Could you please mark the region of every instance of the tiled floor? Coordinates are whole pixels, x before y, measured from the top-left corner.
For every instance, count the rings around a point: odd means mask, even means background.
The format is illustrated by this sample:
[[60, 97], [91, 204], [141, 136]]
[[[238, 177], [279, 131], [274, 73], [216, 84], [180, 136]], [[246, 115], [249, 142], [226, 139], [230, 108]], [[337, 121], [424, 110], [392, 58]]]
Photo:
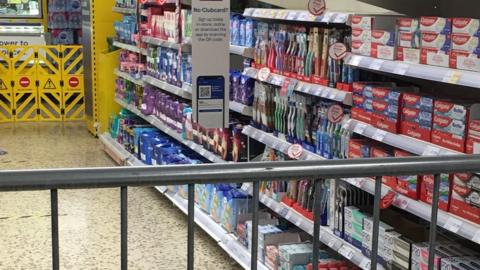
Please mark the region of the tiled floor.
[[[59, 206], [61, 269], [119, 269], [119, 189], [99, 189], [95, 190], [59, 190]], [[0, 157], [0, 169], [19, 169], [106, 166], [115, 166], [103, 152], [99, 141], [88, 133], [83, 123], [28, 123], [24, 124], [0, 124], [0, 149], [6, 150], [8, 154]], [[152, 188], [130, 188], [129, 193], [129, 269], [186, 269], [186, 216], [169, 201]], [[50, 220], [50, 203], [48, 190], [34, 192], [20, 192], [0, 193], [0, 269], [24, 269], [28, 270], [51, 269]], [[242, 269], [207, 235], [199, 228], [195, 236], [195, 269]]]

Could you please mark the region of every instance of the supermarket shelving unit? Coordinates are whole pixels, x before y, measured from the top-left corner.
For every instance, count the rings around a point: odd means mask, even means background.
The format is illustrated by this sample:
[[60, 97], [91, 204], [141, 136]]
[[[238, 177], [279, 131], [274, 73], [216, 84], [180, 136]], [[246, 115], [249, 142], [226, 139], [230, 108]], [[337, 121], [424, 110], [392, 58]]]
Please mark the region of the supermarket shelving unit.
[[117, 7], [113, 7], [112, 10], [114, 12], [122, 14], [131, 15], [135, 15], [136, 13], [136, 9], [134, 8], [125, 8]]

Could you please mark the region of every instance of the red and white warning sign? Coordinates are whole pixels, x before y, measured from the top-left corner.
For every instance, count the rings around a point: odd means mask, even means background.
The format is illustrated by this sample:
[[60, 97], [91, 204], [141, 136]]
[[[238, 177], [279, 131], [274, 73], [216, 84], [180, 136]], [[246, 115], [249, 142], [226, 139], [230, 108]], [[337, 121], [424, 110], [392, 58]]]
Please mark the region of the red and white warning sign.
[[24, 88], [29, 87], [31, 82], [29, 78], [27, 77], [21, 77], [19, 80], [19, 85]]
[[332, 59], [336, 60], [340, 60], [344, 58], [347, 54], [347, 48], [345, 44], [341, 43], [335, 43], [329, 47], [329, 55]]
[[331, 106], [330, 106], [327, 112], [327, 116], [330, 122], [335, 123], [339, 123], [343, 120], [344, 114], [343, 108], [340, 105], [336, 104]]
[[292, 144], [288, 149], [288, 156], [292, 159], [298, 159], [302, 156], [303, 152], [303, 147], [299, 144]]
[[78, 87], [78, 86], [80, 83], [79, 79], [76, 77], [72, 77], [68, 80], [70, 81], [68, 82], [70, 87]]
[[321, 15], [325, 12], [326, 8], [325, 0], [309, 0], [308, 7], [309, 12], [313, 15], [315, 16], [319, 16]]

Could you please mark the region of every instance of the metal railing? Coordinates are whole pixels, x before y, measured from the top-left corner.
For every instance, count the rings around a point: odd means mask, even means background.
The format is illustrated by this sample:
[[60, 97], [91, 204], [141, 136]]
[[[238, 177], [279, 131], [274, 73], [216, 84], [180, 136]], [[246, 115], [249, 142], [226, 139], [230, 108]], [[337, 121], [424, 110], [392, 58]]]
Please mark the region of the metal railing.
[[[44, 170], [0, 171], [0, 191], [51, 190], [52, 256], [52, 269], [59, 269], [58, 203], [58, 189], [103, 188], [121, 187], [121, 269], [126, 270], [128, 253], [127, 242], [127, 187], [141, 186], [178, 185], [188, 185], [188, 222], [187, 253], [187, 269], [192, 270], [194, 259], [194, 184], [201, 184], [253, 182], [252, 236], [251, 261], [251, 269], [257, 270], [258, 249], [259, 187], [261, 181], [306, 178], [314, 179], [316, 191], [325, 179], [333, 179], [375, 176], [375, 192], [373, 217], [374, 221], [371, 258], [371, 269], [377, 269], [377, 263], [382, 176], [421, 175], [434, 174], [434, 191], [431, 210], [431, 220], [429, 244], [429, 269], [434, 270], [434, 249], [436, 241], [440, 174], [462, 172], [480, 172], [480, 155], [463, 156], [433, 157], [413, 157], [403, 158], [309, 161], [217, 164], [153, 167], [92, 168], [78, 169], [52, 169]], [[314, 270], [318, 268], [321, 208], [319, 195], [315, 195], [314, 211], [313, 249], [312, 261]]]

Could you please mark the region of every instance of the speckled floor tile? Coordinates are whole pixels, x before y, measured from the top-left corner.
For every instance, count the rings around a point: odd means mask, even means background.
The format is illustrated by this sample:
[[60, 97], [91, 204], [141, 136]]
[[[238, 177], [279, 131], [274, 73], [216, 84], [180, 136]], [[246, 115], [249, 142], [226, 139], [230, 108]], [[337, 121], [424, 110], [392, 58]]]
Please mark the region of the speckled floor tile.
[[[119, 189], [98, 189], [94, 190], [59, 190], [60, 257], [61, 269], [119, 269], [120, 238], [119, 233]], [[109, 157], [102, 152], [100, 142], [88, 133], [83, 123], [16, 123], [18, 124], [0, 124], [0, 149], [6, 150], [8, 154], [0, 157], [0, 169], [16, 169], [115, 166]], [[129, 269], [167, 269], [171, 270], [186, 269], [186, 216], [167, 199], [153, 188], [129, 188]], [[20, 192], [0, 193], [0, 269], [15, 269], [36, 270], [51, 269], [51, 260], [50, 203], [48, 190], [34, 192]], [[195, 269], [242, 269], [207, 235], [199, 227], [195, 235]]]

